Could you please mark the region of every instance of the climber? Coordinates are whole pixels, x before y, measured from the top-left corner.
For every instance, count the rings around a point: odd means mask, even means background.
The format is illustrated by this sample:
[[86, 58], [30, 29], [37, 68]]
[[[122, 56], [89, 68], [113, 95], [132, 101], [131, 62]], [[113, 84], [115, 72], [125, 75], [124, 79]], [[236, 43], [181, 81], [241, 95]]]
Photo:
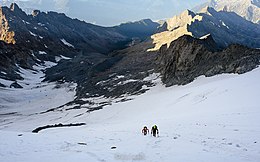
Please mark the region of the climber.
[[155, 138], [157, 133], [157, 137], [159, 137], [159, 133], [158, 129], [156, 125], [154, 125], [151, 130], [151, 133]]
[[149, 133], [149, 130], [145, 125], [143, 129], [142, 128], [142, 132], [145, 136], [146, 135]]

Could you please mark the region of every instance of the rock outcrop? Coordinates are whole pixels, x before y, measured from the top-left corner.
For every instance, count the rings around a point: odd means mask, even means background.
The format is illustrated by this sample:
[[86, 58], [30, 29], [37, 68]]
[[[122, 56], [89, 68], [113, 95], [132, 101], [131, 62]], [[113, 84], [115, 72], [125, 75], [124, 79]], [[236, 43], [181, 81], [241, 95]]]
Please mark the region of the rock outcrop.
[[15, 40], [14, 38], [15, 34], [14, 31], [10, 31], [9, 28], [10, 28], [9, 26], [8, 19], [7, 21], [5, 14], [4, 16], [3, 10], [4, 9], [0, 8], [0, 25], [1, 23], [0, 30], [0, 40], [2, 40], [8, 43], [15, 44]]
[[177, 84], [181, 85], [189, 83], [199, 76], [203, 75], [208, 76], [212, 76], [217, 74], [226, 73], [236, 73], [241, 74], [250, 71], [255, 68], [259, 65], [260, 57], [260, 49], [251, 49], [237, 44], [231, 45], [224, 49], [220, 49], [214, 41], [210, 35], [207, 39], [197, 39], [187, 35], [185, 35], [172, 42], [169, 48], [165, 45], [161, 47], [159, 57], [158, 55], [159, 66], [159, 70], [162, 76], [162, 81], [168, 86], [176, 85]]

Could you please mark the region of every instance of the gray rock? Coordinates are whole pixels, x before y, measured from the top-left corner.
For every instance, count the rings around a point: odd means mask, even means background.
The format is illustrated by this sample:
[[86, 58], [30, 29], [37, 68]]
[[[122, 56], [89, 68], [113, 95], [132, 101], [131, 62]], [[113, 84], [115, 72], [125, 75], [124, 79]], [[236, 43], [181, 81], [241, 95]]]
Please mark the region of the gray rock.
[[223, 73], [236, 73], [241, 74], [250, 71], [255, 68], [259, 65], [260, 57], [260, 49], [251, 49], [244, 46], [238, 45], [231, 45], [224, 49], [219, 49], [210, 36], [204, 40], [194, 38], [186, 35], [181, 37], [175, 41], [171, 43], [170, 47], [163, 46], [160, 50], [160, 55], [158, 56], [159, 66], [159, 70], [162, 75], [162, 81], [168, 86], [179, 84], [186, 84], [192, 81], [197, 77], [201, 75], [212, 76]]

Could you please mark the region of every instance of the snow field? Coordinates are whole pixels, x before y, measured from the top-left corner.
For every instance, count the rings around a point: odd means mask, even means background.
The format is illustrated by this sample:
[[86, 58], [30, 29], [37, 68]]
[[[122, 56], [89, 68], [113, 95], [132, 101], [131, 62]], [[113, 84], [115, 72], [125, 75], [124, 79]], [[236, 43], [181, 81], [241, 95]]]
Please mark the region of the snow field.
[[[76, 161], [123, 161], [176, 162], [256, 162], [260, 161], [260, 131], [259, 118], [260, 112], [258, 99], [260, 95], [260, 87], [259, 83], [260, 75], [260, 70], [259, 68], [242, 75], [220, 75], [209, 78], [201, 77], [197, 78], [194, 82], [184, 86], [175, 86], [167, 88], [160, 84], [153, 88], [145, 94], [138, 96], [133, 100], [108, 106], [101, 110], [90, 113], [86, 113], [78, 117], [72, 118], [60, 118], [60, 113], [53, 113], [35, 116], [24, 123], [17, 122], [8, 125], [0, 131], [0, 161], [24, 161], [28, 162], [33, 161], [67, 162]], [[29, 124], [43, 126], [56, 116], [57, 120], [52, 120], [53, 123], [64, 122], [69, 123], [84, 122], [88, 125], [80, 127], [48, 129], [42, 131], [38, 134], [33, 134], [29, 132], [23, 132], [32, 129], [33, 127]], [[153, 124], [157, 124], [161, 135], [157, 138], [149, 136], [143, 136], [140, 131], [145, 124], [149, 129]], [[77, 111], [71, 111], [62, 113], [69, 116]], [[83, 114], [85, 110], [76, 110], [82, 112]], [[117, 147], [112, 150], [111, 147]]]

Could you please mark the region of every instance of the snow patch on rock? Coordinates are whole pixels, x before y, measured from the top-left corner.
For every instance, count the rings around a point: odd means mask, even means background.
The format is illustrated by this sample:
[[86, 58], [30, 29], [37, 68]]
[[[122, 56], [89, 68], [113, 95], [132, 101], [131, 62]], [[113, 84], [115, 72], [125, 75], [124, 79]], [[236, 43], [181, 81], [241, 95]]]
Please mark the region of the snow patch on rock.
[[74, 45], [71, 44], [64, 39], [60, 39], [64, 45], [75, 48]]

